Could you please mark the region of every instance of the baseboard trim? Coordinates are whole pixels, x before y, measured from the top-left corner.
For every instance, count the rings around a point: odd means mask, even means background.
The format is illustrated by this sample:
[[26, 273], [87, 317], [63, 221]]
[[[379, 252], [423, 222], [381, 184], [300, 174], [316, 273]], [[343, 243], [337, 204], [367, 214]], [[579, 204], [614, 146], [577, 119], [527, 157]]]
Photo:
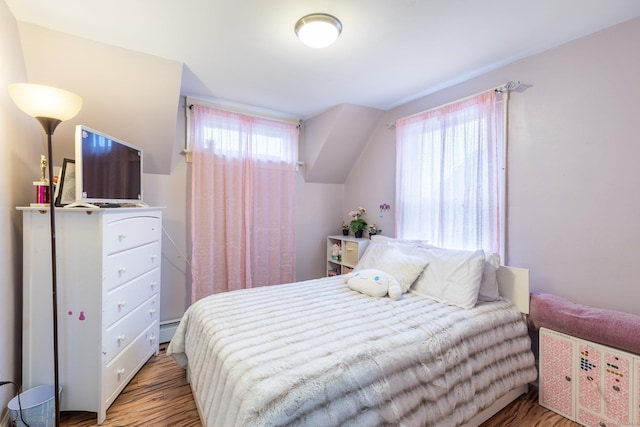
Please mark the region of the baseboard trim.
[[165, 343], [170, 342], [178, 326], [180, 319], [171, 319], [173, 320], [160, 321], [160, 343]]

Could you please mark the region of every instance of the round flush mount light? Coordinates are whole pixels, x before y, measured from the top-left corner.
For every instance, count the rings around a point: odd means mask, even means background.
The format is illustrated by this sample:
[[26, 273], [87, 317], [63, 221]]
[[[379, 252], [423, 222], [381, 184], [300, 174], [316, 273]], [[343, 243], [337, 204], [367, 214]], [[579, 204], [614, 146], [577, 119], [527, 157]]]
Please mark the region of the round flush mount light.
[[306, 45], [313, 48], [323, 48], [328, 46], [336, 40], [340, 34], [342, 29], [342, 24], [337, 18], [331, 15], [322, 13], [313, 13], [305, 16], [299, 19], [295, 26], [295, 32], [299, 39]]

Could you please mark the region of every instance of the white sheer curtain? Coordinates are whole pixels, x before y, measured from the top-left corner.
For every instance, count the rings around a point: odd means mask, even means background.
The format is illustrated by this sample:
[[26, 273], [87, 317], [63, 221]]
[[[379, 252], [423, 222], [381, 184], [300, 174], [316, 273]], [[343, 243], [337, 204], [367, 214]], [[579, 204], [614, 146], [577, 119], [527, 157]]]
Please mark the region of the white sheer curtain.
[[399, 238], [428, 240], [430, 244], [447, 248], [491, 250], [500, 254], [504, 260], [503, 240], [505, 229], [504, 195], [505, 189], [505, 141], [501, 95], [492, 90], [476, 96], [397, 121], [396, 126], [397, 159], [396, 200], [396, 233]]
[[192, 152], [191, 234], [192, 240], [192, 301], [219, 292], [295, 281], [295, 202], [298, 131], [294, 124], [248, 116], [196, 104], [192, 106], [190, 122], [190, 144]]

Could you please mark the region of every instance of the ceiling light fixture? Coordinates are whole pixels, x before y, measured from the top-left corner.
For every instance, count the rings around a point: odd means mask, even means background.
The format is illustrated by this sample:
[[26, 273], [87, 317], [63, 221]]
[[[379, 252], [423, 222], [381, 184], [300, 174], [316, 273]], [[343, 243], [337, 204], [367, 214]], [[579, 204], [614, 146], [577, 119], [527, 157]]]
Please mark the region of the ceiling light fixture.
[[342, 30], [342, 24], [337, 18], [331, 15], [322, 13], [313, 13], [305, 16], [299, 19], [295, 26], [295, 32], [299, 39], [306, 45], [313, 48], [324, 48], [335, 42]]

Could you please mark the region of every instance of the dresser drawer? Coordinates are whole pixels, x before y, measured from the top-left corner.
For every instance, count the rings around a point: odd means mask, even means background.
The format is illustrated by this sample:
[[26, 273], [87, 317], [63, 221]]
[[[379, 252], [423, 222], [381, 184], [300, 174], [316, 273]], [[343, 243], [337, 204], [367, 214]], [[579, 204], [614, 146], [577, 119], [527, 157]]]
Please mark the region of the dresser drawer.
[[105, 254], [109, 255], [149, 243], [160, 240], [161, 236], [161, 222], [160, 218], [151, 216], [140, 216], [119, 219], [108, 222], [105, 228], [104, 241], [104, 246]]
[[103, 390], [103, 400], [109, 405], [115, 398], [120, 391], [130, 380], [142, 365], [147, 361], [150, 356], [158, 350], [158, 322], [151, 325], [133, 341], [129, 347], [128, 347], [110, 362], [106, 364], [104, 377]]
[[151, 270], [160, 266], [160, 259], [161, 251], [160, 242], [156, 242], [139, 247], [126, 251], [107, 256], [104, 262], [104, 290], [108, 291], [137, 277]]
[[103, 310], [104, 326], [110, 326], [140, 305], [142, 303], [158, 292], [161, 272], [158, 267], [121, 286], [113, 289], [106, 293], [104, 300]]
[[124, 317], [114, 324], [106, 329], [103, 339], [103, 350], [104, 360], [109, 361], [120, 352], [124, 349], [143, 331], [151, 324], [158, 321], [158, 303], [157, 293], [150, 298]]

